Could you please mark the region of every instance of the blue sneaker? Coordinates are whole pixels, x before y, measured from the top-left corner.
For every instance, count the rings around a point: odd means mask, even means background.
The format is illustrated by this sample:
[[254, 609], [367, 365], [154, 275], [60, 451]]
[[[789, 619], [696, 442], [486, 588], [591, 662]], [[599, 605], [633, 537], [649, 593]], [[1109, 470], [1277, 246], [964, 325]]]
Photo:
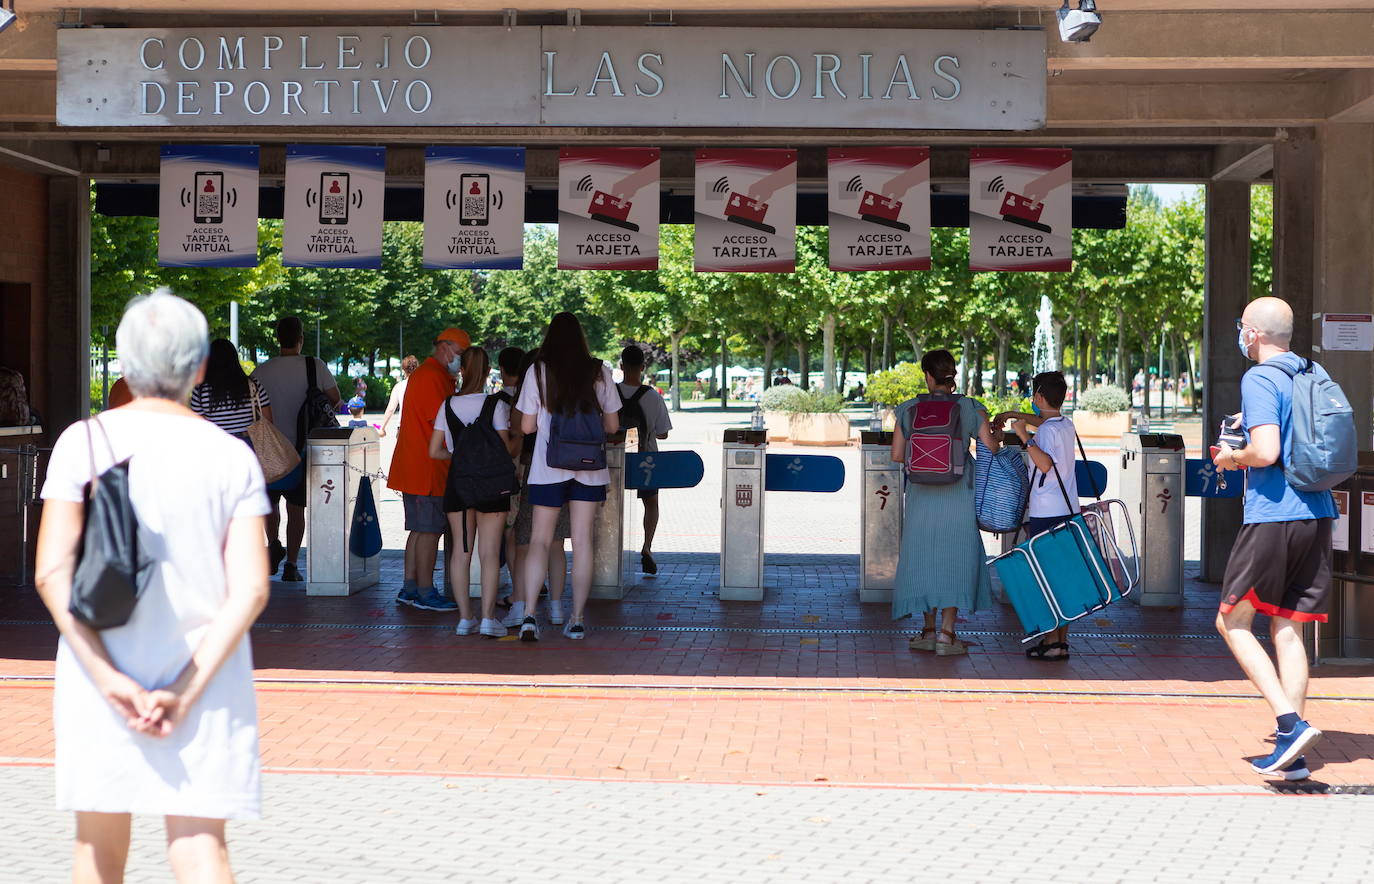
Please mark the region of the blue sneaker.
[[1300, 756], [1278, 772], [1282, 774], [1283, 779], [1287, 781], [1296, 781], [1306, 779], [1310, 777], [1310, 772], [1307, 766], [1305, 756]]
[[1322, 732], [1304, 721], [1299, 721], [1292, 731], [1285, 733], [1275, 733], [1275, 751], [1268, 756], [1252, 761], [1252, 768], [1256, 773], [1265, 774], [1273, 773], [1286, 767], [1320, 739]]
[[423, 595], [414, 603], [414, 607], [426, 610], [444, 612], [454, 611], [458, 609], [457, 603], [452, 599], [436, 589], [431, 588], [428, 592]]
[[416, 587], [403, 587], [396, 597], [396, 603], [409, 606], [416, 607], [421, 598]]

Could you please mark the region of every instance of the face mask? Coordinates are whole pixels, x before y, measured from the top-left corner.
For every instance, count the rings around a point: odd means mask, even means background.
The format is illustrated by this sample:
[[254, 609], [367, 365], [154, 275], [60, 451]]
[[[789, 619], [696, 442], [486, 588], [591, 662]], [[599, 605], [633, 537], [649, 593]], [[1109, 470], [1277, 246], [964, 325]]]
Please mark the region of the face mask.
[[1035, 416], [1038, 417], [1041, 415], [1041, 410], [1038, 404], [1032, 401], [1032, 411]]
[[1238, 344], [1240, 351], [1247, 360], [1251, 359], [1248, 352], [1249, 346], [1246, 339], [1246, 329], [1241, 329], [1238, 336]]
[[461, 364], [461, 354], [456, 354], [451, 358], [447, 364], [447, 368], [450, 374], [456, 375], [459, 373]]

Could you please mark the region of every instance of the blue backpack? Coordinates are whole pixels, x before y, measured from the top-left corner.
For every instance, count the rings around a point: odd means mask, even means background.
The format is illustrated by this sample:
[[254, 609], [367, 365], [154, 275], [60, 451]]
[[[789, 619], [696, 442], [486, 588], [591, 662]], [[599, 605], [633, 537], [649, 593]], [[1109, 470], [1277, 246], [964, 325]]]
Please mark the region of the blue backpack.
[[1339, 385], [1323, 372], [1320, 376], [1313, 370], [1316, 364], [1305, 358], [1299, 370], [1271, 361], [1259, 366], [1276, 368], [1292, 379], [1292, 443], [1284, 458], [1284, 475], [1289, 484], [1297, 490], [1307, 492], [1327, 491], [1349, 478], [1357, 470], [1357, 437], [1352, 407]]
[[978, 528], [993, 533], [1012, 533], [1021, 527], [1027, 507], [1029, 491], [1029, 480], [1021, 448], [1012, 446], [1004, 447], [994, 454], [979, 440], [976, 444], [976, 455], [974, 473], [976, 490], [975, 511]]
[[546, 462], [549, 467], [575, 471], [587, 471], [605, 469], [607, 465], [604, 447], [605, 433], [601, 411], [580, 411], [570, 416], [557, 413], [552, 413], [546, 452]]

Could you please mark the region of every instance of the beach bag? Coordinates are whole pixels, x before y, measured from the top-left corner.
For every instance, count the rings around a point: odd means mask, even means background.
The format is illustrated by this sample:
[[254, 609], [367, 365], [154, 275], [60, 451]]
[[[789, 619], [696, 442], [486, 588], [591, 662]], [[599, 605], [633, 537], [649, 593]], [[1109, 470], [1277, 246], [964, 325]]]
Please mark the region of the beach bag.
[[1299, 370], [1271, 361], [1259, 366], [1276, 368], [1292, 379], [1291, 445], [1284, 455], [1284, 475], [1289, 484], [1297, 490], [1307, 492], [1328, 491], [1356, 472], [1358, 444], [1353, 412], [1348, 399], [1338, 384], [1328, 377], [1319, 377], [1313, 370], [1315, 363], [1305, 358]]
[[593, 471], [608, 467], [604, 449], [605, 435], [601, 412], [596, 411], [580, 411], [570, 416], [555, 413], [551, 415], [549, 435], [546, 450], [546, 464], [552, 468], [576, 471]]
[[370, 477], [365, 476], [360, 478], [349, 538], [349, 547], [352, 554], [361, 558], [369, 558], [378, 554], [384, 545], [374, 498], [372, 493]]
[[911, 428], [907, 443], [906, 466], [909, 482], [926, 485], [946, 485], [955, 483], [964, 476], [967, 453], [961, 423], [960, 395], [932, 394], [920, 394], [911, 412]]
[[495, 501], [510, 499], [518, 489], [515, 465], [493, 424], [495, 409], [500, 400], [496, 395], [487, 395], [479, 416], [470, 424], [464, 425], [452, 408], [451, 400], [444, 410], [454, 446], [446, 487], [444, 509], [448, 512], [457, 512]]
[[262, 469], [265, 481], [269, 483], [276, 482], [290, 475], [301, 464], [301, 456], [284, 434], [279, 431], [272, 422], [264, 419], [261, 413], [256, 384], [253, 380], [250, 389], [250, 397], [252, 402], [253, 420], [245, 432]]
[[317, 372], [316, 360], [311, 357], [304, 357], [306, 364], [307, 391], [297, 416], [297, 450], [303, 452], [306, 448], [309, 432], [314, 429], [323, 428], [337, 428], [339, 424], [331, 400], [319, 387], [316, 376]]
[[1030, 485], [1021, 448], [1013, 446], [1005, 447], [994, 454], [980, 440], [976, 444], [975, 473], [975, 514], [979, 530], [1000, 534], [1014, 532], [1022, 526], [1027, 508]]
[[78, 621], [94, 629], [101, 630], [121, 626], [128, 622], [136, 604], [152, 577], [153, 561], [141, 548], [139, 542], [140, 526], [130, 498], [129, 458], [118, 462], [102, 473], [96, 473], [91, 423], [96, 424], [113, 459], [114, 453], [106, 432], [96, 418], [84, 422], [89, 446], [90, 478], [85, 489], [83, 528], [75, 570], [72, 577], [69, 611]]

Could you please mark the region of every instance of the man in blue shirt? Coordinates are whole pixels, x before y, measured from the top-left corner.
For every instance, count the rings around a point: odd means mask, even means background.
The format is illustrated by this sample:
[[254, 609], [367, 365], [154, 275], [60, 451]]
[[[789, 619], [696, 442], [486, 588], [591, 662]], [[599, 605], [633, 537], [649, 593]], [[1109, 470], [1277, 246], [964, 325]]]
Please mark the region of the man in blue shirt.
[[[1247, 444], [1236, 450], [1222, 442], [1212, 458], [1219, 470], [1246, 470], [1243, 524], [1227, 564], [1217, 625], [1232, 653], [1278, 717], [1274, 752], [1251, 763], [1256, 772], [1294, 780], [1308, 777], [1303, 751], [1317, 741], [1322, 733], [1302, 719], [1308, 684], [1308, 660], [1300, 629], [1303, 622], [1325, 622], [1330, 581], [1332, 524], [1337, 512], [1330, 492], [1301, 492], [1288, 485], [1282, 466], [1292, 447], [1292, 381], [1279, 365], [1299, 368], [1306, 362], [1288, 350], [1293, 328], [1293, 310], [1281, 299], [1266, 297], [1251, 302], [1238, 322], [1240, 350], [1258, 364], [1247, 371], [1241, 383], [1242, 422]], [[1255, 612], [1269, 614], [1277, 667], [1251, 631]], [[1319, 365], [1312, 369], [1325, 377]]]

